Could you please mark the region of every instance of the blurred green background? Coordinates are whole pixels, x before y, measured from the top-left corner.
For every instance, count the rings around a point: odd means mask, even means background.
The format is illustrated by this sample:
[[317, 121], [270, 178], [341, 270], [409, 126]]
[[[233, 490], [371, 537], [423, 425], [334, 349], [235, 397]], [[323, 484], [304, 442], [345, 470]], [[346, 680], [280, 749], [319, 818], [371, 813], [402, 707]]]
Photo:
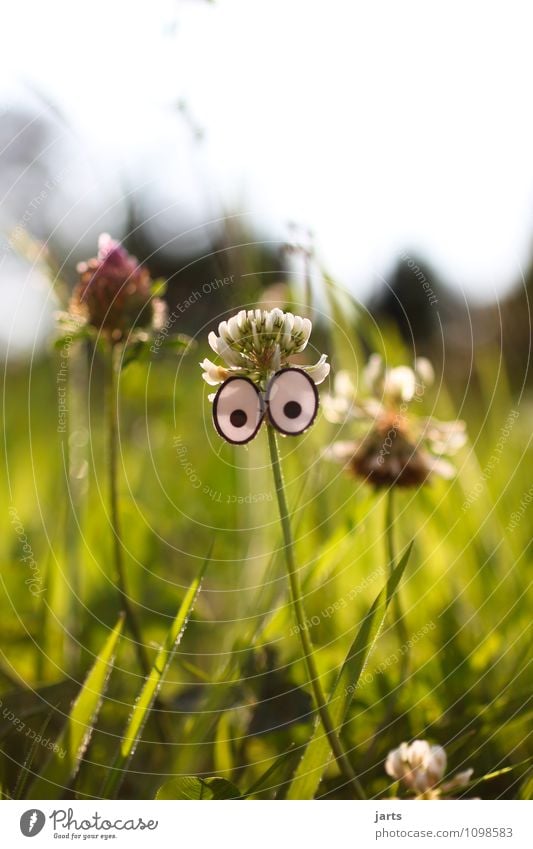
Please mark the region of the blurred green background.
[[[213, 543], [213, 552], [198, 602], [160, 695], [171, 737], [162, 743], [151, 717], [121, 791], [127, 798], [150, 797], [167, 777], [177, 774], [218, 774], [248, 787], [291, 742], [303, 746], [312, 729], [310, 699], [288, 598], [276, 504], [264, 431], [247, 449], [222, 443], [212, 427], [207, 391], [196, 362], [207, 350], [205, 334], [192, 354], [180, 360], [173, 355], [130, 364], [120, 378], [120, 498], [129, 588], [152, 656], [163, 640], [188, 585]], [[388, 751], [403, 740], [424, 736], [446, 747], [452, 771], [474, 767], [476, 777], [526, 761], [530, 753], [531, 698], [529, 569], [531, 564], [530, 467], [531, 398], [514, 390], [496, 351], [481, 351], [466, 389], [440, 382], [424, 399], [424, 411], [450, 418], [460, 412], [467, 422], [470, 441], [457, 460], [457, 479], [397, 493], [395, 532], [400, 549], [414, 538], [414, 548], [401, 591], [411, 648], [408, 680], [399, 682], [398, 642], [390, 613], [352, 705], [345, 739], [363, 783], [372, 796], [389, 790], [382, 763]], [[113, 581], [107, 490], [104, 406], [100, 355], [80, 343], [70, 356], [69, 434], [57, 433], [57, 354], [7, 367], [4, 385], [6, 484], [2, 491], [2, 634], [1, 698], [37, 732], [48, 715], [47, 737], [57, 736], [73, 699], [121, 609]], [[281, 442], [311, 634], [328, 690], [364, 615], [385, 580], [385, 494], [349, 477], [320, 456], [339, 430], [322, 418], [300, 439]], [[73, 789], [50, 792], [97, 796], [142, 681], [128, 633], [122, 637], [103, 706]], [[318, 335], [339, 342], [332, 354], [332, 367], [361, 368], [363, 347], [372, 343], [368, 322], [356, 322], [318, 326]], [[1, 725], [4, 793], [12, 793], [31, 743], [6, 716]], [[476, 795], [514, 798], [527, 789], [524, 765], [471, 791]], [[33, 597], [25, 581], [30, 574], [9, 509], [14, 507], [36, 563], [40, 594]], [[391, 325], [382, 339], [391, 362], [407, 361], [406, 349]], [[319, 793], [343, 795], [335, 766], [330, 767]], [[37, 746], [29, 772], [39, 771], [49, 751]]]

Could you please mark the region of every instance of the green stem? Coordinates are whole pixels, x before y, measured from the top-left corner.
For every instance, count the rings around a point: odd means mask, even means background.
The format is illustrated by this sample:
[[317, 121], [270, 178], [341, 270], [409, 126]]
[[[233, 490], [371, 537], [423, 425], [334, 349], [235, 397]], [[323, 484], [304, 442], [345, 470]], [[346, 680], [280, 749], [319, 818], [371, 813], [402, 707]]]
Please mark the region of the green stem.
[[[138, 664], [144, 677], [148, 677], [152, 668], [140, 627], [128, 593], [124, 566], [120, 516], [118, 505], [118, 443], [119, 445], [117, 377], [121, 355], [120, 346], [113, 344], [110, 351], [107, 386], [107, 396], [109, 439], [108, 453], [110, 505], [110, 515], [112, 528], [115, 578], [119, 592], [122, 608], [125, 614], [125, 620], [131, 635]], [[157, 696], [153, 704], [156, 709], [154, 716], [155, 723], [160, 738], [164, 743], [173, 736], [163, 705]]]
[[[385, 518], [386, 555], [388, 562], [389, 578], [394, 571], [396, 564], [396, 550], [394, 536], [394, 487], [390, 486], [386, 497]], [[407, 646], [408, 636], [399, 591], [394, 594], [393, 605], [395, 620], [395, 627], [398, 639], [402, 648]], [[402, 659], [400, 669], [400, 686], [408, 676], [409, 660], [407, 650], [402, 655]]]
[[284, 486], [276, 434], [272, 426], [267, 424], [270, 453], [284, 542], [284, 552], [291, 593], [293, 611], [297, 622], [302, 651], [308, 675], [313, 691], [316, 708], [318, 712], [326, 735], [341, 772], [350, 784], [359, 798], [366, 797], [344, 750], [330, 715], [325, 694], [322, 687], [316, 664], [311, 641], [307, 628], [298, 574], [294, 556], [294, 546]]
[[116, 379], [120, 354], [120, 349], [118, 345], [112, 343], [110, 351], [107, 386], [108, 428], [108, 461], [111, 529], [112, 527], [115, 578], [120, 596], [121, 603], [132, 638], [139, 665], [144, 676], [148, 675], [151, 667], [142, 637], [140, 628], [128, 594], [124, 565], [120, 519], [118, 504], [117, 462], [118, 458], [118, 421], [117, 412], [118, 404]]
[[[387, 708], [383, 720], [374, 733], [365, 757], [369, 762], [374, 756], [378, 741], [385, 731], [390, 733], [395, 715], [395, 708], [401, 691], [400, 687], [408, 676], [409, 659], [406, 651], [402, 656], [400, 669], [399, 684], [390, 695], [387, 701]], [[394, 535], [394, 487], [391, 485], [385, 497], [385, 516], [384, 520], [385, 554], [388, 565], [388, 574], [390, 578], [396, 566], [396, 549]], [[398, 588], [391, 603], [395, 619], [394, 624], [396, 635], [401, 647], [406, 646], [408, 638]]]

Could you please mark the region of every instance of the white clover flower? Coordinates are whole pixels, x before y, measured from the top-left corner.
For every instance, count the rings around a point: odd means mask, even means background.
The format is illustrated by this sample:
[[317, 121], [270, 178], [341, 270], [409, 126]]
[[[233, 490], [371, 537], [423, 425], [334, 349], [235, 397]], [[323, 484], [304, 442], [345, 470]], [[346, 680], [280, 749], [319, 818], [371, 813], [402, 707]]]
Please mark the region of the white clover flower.
[[409, 745], [403, 742], [397, 749], [390, 751], [385, 764], [385, 769], [388, 775], [400, 781], [409, 789], [418, 794], [422, 794], [436, 786], [440, 781], [445, 773], [447, 760], [445, 750], [438, 745], [432, 746], [425, 740], [416, 740]]
[[441, 792], [446, 792], [463, 787], [469, 782], [473, 772], [472, 769], [459, 773], [447, 783], [441, 784], [442, 779], [446, 772], [447, 758], [444, 748], [438, 745], [430, 745], [426, 740], [415, 740], [409, 745], [403, 741], [397, 749], [390, 751], [385, 762], [385, 770], [390, 777], [400, 782], [409, 790], [415, 793], [418, 798], [435, 799], [440, 797]]
[[[204, 380], [211, 385], [217, 385], [233, 375], [238, 376], [249, 377], [253, 382], [264, 385], [269, 378], [284, 366], [289, 364], [288, 357], [303, 351], [307, 345], [312, 327], [310, 320], [276, 308], [271, 310], [241, 310], [238, 314], [219, 324], [218, 336], [212, 331], [207, 338], [213, 351], [221, 357], [225, 366], [218, 366], [206, 358], [201, 364]], [[329, 373], [330, 367], [326, 360], [326, 355], [322, 355], [317, 363], [311, 366], [298, 366], [311, 377], [315, 384], [323, 382]]]
[[364, 376], [365, 382], [371, 394], [380, 398], [385, 403], [393, 404], [411, 401], [415, 396], [418, 387], [430, 386], [434, 380], [434, 370], [429, 360], [421, 357], [416, 359], [414, 370], [404, 365], [392, 368], [386, 368], [382, 358], [377, 354], [372, 354], [364, 370]]
[[368, 393], [359, 393], [350, 374], [341, 371], [335, 377], [333, 393], [324, 395], [323, 404], [326, 417], [334, 423], [354, 422], [357, 439], [334, 444], [327, 453], [330, 459], [347, 463], [352, 472], [377, 486], [417, 486], [423, 484], [435, 474], [448, 480], [455, 475], [454, 466], [446, 458], [451, 456], [466, 443], [465, 425], [461, 421], [441, 422], [436, 419], [417, 416], [412, 405], [421, 398], [425, 390], [434, 381], [434, 372], [430, 362], [424, 358], [417, 358], [414, 369], [404, 366], [387, 369], [379, 355], [373, 354], [363, 372], [363, 381]]

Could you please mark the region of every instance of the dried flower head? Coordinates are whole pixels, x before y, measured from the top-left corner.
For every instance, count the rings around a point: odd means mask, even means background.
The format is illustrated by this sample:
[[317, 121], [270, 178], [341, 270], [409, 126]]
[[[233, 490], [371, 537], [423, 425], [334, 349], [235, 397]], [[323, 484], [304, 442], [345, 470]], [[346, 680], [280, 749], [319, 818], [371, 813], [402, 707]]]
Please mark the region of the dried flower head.
[[434, 371], [428, 359], [418, 358], [413, 369], [403, 366], [387, 369], [379, 355], [372, 355], [362, 375], [367, 393], [358, 393], [349, 373], [340, 371], [335, 377], [333, 394], [324, 397], [325, 416], [331, 421], [338, 423], [352, 420], [358, 436], [352, 441], [334, 443], [328, 451], [329, 458], [346, 463], [353, 474], [362, 477], [378, 487], [395, 485], [405, 487], [423, 485], [435, 474], [447, 479], [454, 476], [454, 466], [445, 458], [453, 455], [466, 441], [465, 425], [462, 421], [442, 422], [432, 418], [422, 417], [413, 412], [412, 403], [421, 400], [426, 387], [434, 381]]
[[[217, 365], [206, 358], [201, 364], [204, 380], [211, 385], [217, 385], [231, 376], [246, 377], [263, 388], [270, 377], [289, 363], [289, 356], [302, 352], [306, 347], [311, 333], [312, 325], [310, 320], [276, 308], [272, 310], [243, 310], [228, 320], [220, 323], [218, 329], [218, 337], [213, 331], [209, 335], [208, 340], [211, 347], [222, 359], [226, 365]], [[330, 367], [326, 360], [326, 355], [322, 355], [314, 366], [298, 366], [311, 377], [315, 384], [321, 383], [329, 373]]]
[[98, 256], [77, 265], [80, 278], [72, 296], [69, 313], [82, 318], [85, 322], [103, 332], [113, 341], [119, 341], [135, 328], [151, 328], [157, 320], [161, 321], [164, 305], [162, 301], [153, 297], [151, 277], [149, 271], [127, 252], [123, 246], [107, 234], [102, 234], [98, 241]]
[[465, 786], [469, 782], [473, 772], [472, 769], [459, 773], [446, 783], [440, 783], [446, 771], [447, 759], [445, 750], [439, 745], [430, 745], [426, 740], [416, 740], [410, 744], [402, 742], [398, 748], [390, 751], [385, 762], [385, 770], [390, 777], [400, 782], [420, 799], [438, 799], [442, 792], [448, 792]]

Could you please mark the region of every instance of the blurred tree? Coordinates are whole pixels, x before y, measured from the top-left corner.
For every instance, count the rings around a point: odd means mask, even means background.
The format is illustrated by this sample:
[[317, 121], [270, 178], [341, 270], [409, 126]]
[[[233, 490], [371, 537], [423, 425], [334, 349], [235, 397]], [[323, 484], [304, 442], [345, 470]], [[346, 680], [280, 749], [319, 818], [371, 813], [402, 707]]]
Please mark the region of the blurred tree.
[[369, 303], [369, 310], [377, 322], [389, 321], [395, 324], [409, 347], [414, 347], [417, 354], [431, 355], [434, 341], [439, 331], [440, 325], [451, 319], [456, 312], [458, 305], [457, 299], [444, 285], [430, 266], [422, 260], [404, 252], [390, 276], [379, 292]]

